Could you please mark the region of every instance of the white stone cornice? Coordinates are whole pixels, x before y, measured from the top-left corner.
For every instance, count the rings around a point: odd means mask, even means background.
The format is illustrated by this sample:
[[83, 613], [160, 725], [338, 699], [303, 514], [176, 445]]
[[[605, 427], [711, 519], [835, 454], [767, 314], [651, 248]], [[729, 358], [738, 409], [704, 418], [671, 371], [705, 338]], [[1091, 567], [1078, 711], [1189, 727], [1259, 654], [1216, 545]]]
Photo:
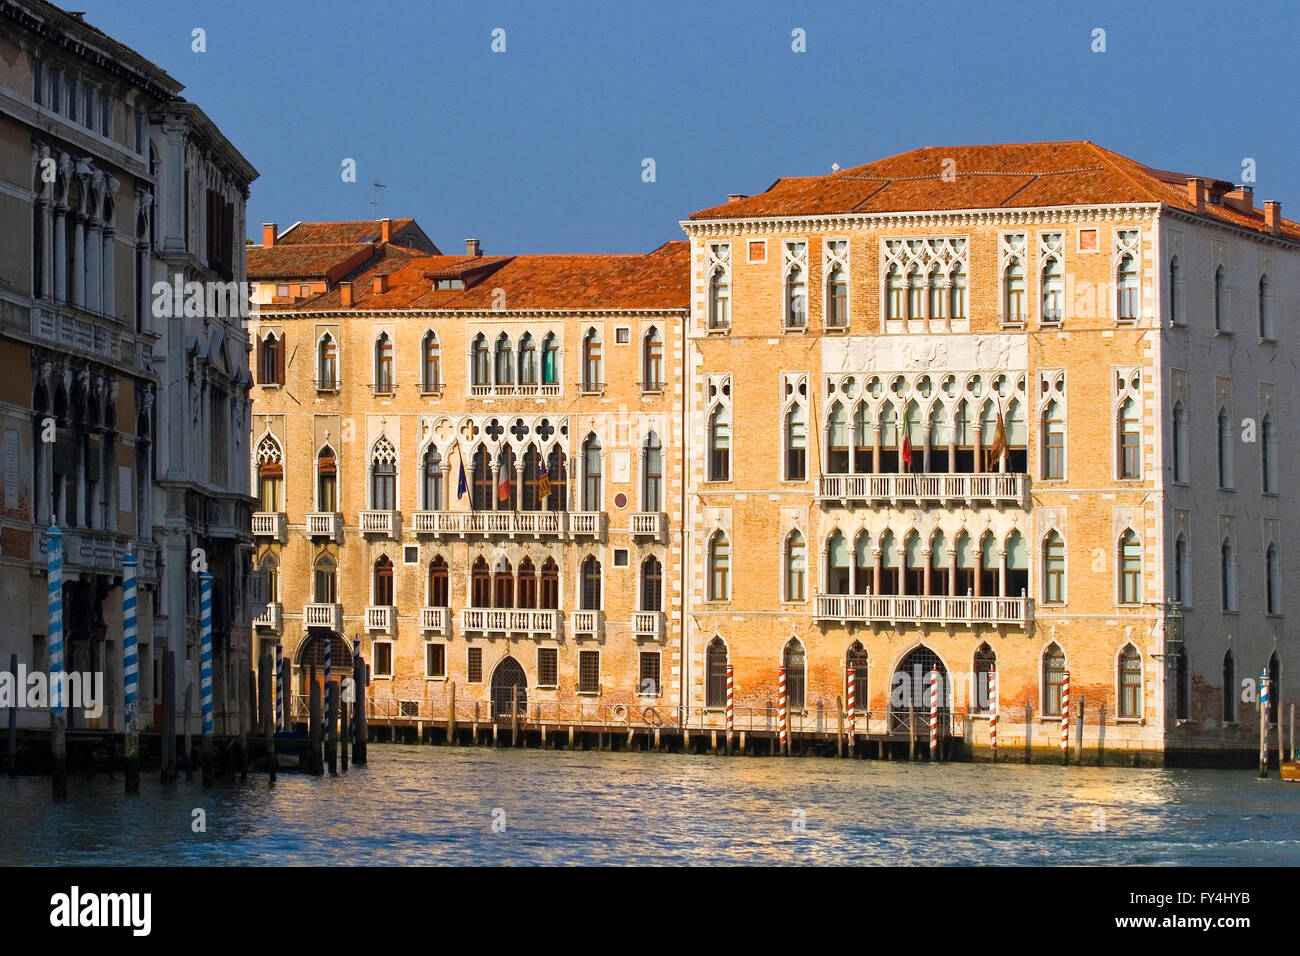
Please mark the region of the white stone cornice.
[[344, 318], [357, 319], [458, 317], [504, 321], [528, 321], [539, 318], [555, 317], [560, 318], [605, 318], [645, 316], [687, 317], [690, 311], [688, 305], [678, 308], [642, 309], [578, 309], [572, 310], [550, 309], [519, 310], [465, 309], [391, 309], [377, 310], [357, 309], [335, 310], [279, 310], [250, 313], [249, 319], [261, 322], [273, 322], [281, 319], [304, 318]]

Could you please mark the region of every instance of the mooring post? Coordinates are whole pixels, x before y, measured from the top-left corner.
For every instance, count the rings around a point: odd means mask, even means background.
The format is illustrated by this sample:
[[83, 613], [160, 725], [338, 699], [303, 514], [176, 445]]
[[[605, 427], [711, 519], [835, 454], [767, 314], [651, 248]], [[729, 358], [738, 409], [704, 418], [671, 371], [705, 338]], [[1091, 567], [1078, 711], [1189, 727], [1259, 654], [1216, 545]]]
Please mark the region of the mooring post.
[[177, 775], [176, 754], [175, 661], [174, 652], [169, 649], [163, 651], [162, 679], [163, 683], [163, 721], [162, 766], [161, 780], [165, 784], [175, 779]]
[[1283, 728], [1283, 723], [1281, 717], [1281, 708], [1280, 691], [1274, 690], [1277, 695], [1277, 712], [1278, 718], [1276, 721], [1277, 739], [1277, 743], [1279, 763], [1279, 775], [1281, 772], [1281, 764], [1286, 761], [1286, 754], [1284, 749]]
[[263, 654], [260, 667], [261, 677], [260, 697], [262, 729], [264, 734], [268, 764], [268, 778], [270, 784], [275, 784], [277, 777], [278, 764], [276, 750], [276, 713], [273, 701], [273, 689], [275, 681], [273, 653], [268, 651]]
[[340, 763], [341, 772], [346, 774], [348, 770], [349, 755], [348, 751], [350, 731], [349, 714], [350, 705], [346, 697], [341, 702]]
[[910, 716], [909, 723], [909, 760], [918, 760], [919, 756], [916, 749], [916, 706], [914, 700], [909, 703]]
[[518, 738], [518, 684], [512, 684], [511, 693], [511, 747], [517, 747], [519, 743]]
[[315, 681], [315, 669], [314, 664], [311, 669], [309, 693], [308, 772], [317, 775], [323, 774], [323, 760], [321, 751], [322, 743], [321, 735], [322, 731], [322, 709], [321, 686]]
[[246, 684], [249, 695], [247, 702], [239, 702], [237, 697], [237, 707], [239, 715], [239, 765], [241, 782], [247, 782], [249, 753], [248, 732], [255, 713], [258, 695], [257, 690], [257, 675], [251, 668], [246, 673], [247, 679]]
[[63, 635], [62, 580], [62, 535], [58, 527], [52, 525], [47, 536], [47, 597], [49, 664], [51, 689], [51, 750], [53, 766], [53, 799], [59, 802], [67, 799], [66, 717], [63, 696], [65, 685], [63, 681], [64, 646]]
[[211, 787], [213, 783], [214, 738], [213, 715], [213, 695], [212, 663], [213, 655], [212, 632], [212, 575], [204, 571], [200, 576], [200, 663], [202, 735], [202, 781], [204, 787]]
[[456, 746], [456, 685], [454, 680], [448, 682], [448, 690], [449, 700], [446, 735], [447, 743]]
[[1293, 761], [1300, 753], [1300, 748], [1297, 749], [1295, 733], [1295, 705], [1294, 702], [1289, 705], [1289, 736], [1291, 747], [1291, 754]]
[[[137, 582], [137, 559], [133, 554], [124, 557], [123, 590], [123, 643], [124, 761], [125, 793], [139, 793], [140, 756], [139, 752], [138, 685]], [[13, 720], [11, 715], [10, 724], [12, 733]]]
[[[16, 770], [17, 730], [16, 726], [17, 708], [17, 696], [15, 693], [11, 698], [10, 705], [8, 709], [7, 738], [7, 771], [10, 776], [15, 776]], [[9, 673], [13, 675], [16, 681], [17, 669], [17, 653], [11, 653]]]
[[1081, 767], [1083, 764], [1083, 742], [1084, 724], [1085, 698], [1081, 695], [1079, 699], [1079, 707], [1076, 738], [1077, 762]]
[[324, 721], [323, 725], [324, 737], [325, 761], [331, 776], [336, 776], [338, 772], [337, 763], [336, 719], [335, 698], [336, 685], [332, 682], [327, 682], [324, 686]]
[[368, 670], [358, 648], [354, 656], [354, 681], [356, 698], [353, 718], [354, 724], [353, 765], [362, 765], [367, 763], [367, 744], [368, 740], [367, 719], [367, 706]]
[[1269, 695], [1269, 680], [1267, 672], [1261, 672], [1259, 702], [1259, 779], [1268, 778], [1267, 716]]

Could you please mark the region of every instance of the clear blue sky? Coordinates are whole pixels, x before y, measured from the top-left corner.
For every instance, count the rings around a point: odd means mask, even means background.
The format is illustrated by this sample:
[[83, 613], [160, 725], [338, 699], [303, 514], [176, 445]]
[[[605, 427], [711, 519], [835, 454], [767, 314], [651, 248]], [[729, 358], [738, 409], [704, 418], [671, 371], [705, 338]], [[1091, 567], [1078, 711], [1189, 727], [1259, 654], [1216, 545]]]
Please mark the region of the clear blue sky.
[[[414, 216], [445, 251], [457, 251], [466, 237], [481, 237], [486, 252], [640, 252], [682, 235], [677, 221], [736, 192], [759, 193], [780, 176], [819, 174], [926, 145], [1085, 138], [1154, 166], [1241, 182], [1243, 158], [1257, 160], [1256, 200], [1281, 199], [1287, 218], [1300, 218], [1300, 129], [1295, 110], [1300, 4], [983, 2], [688, 3], [669, 0], [516, 3], [242, 0], [77, 0], [88, 20], [166, 68], [259, 170], [248, 207], [249, 232], [260, 242], [260, 222], [370, 218], [371, 181], [382, 181], [379, 216]], [[345, 156], [357, 160], [357, 183], [340, 181]], [[194, 28], [206, 30], [207, 53], [190, 51]], [[807, 53], [791, 52], [793, 29], [806, 30]], [[506, 30], [506, 53], [491, 52], [491, 31]], [[657, 182], [642, 183], [642, 159], [655, 159]], [[1106, 53], [1091, 52], [1093, 28], [1105, 29]]]

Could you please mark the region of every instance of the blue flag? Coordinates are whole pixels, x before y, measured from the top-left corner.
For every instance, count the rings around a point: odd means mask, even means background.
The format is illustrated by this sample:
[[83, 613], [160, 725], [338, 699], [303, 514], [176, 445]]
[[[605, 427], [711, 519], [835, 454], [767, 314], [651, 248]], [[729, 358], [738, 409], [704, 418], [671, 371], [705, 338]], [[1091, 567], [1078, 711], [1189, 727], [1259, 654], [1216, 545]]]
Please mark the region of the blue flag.
[[466, 495], [468, 491], [468, 486], [463, 457], [461, 457], [459, 468], [457, 495], [458, 500]]

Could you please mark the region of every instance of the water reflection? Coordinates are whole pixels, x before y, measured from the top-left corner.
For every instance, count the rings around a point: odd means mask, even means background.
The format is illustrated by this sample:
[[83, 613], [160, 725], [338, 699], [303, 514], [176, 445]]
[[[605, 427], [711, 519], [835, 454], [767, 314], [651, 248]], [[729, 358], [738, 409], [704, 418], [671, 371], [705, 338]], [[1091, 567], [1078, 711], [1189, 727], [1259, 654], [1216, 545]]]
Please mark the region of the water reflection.
[[[271, 791], [262, 777], [204, 792], [197, 780], [164, 789], [146, 775], [139, 798], [124, 797], [120, 778], [72, 779], [68, 804], [52, 805], [46, 778], [0, 779], [0, 864], [597, 864], [601, 863], [928, 864], [1294, 864], [1300, 861], [1300, 786], [1258, 780], [1248, 771], [1190, 771], [896, 763], [817, 759], [733, 759], [652, 754], [546, 752], [372, 745], [370, 765], [334, 779], [284, 775]], [[195, 808], [206, 812], [206, 832], [192, 832]], [[494, 810], [504, 814], [505, 832], [493, 830]]]

